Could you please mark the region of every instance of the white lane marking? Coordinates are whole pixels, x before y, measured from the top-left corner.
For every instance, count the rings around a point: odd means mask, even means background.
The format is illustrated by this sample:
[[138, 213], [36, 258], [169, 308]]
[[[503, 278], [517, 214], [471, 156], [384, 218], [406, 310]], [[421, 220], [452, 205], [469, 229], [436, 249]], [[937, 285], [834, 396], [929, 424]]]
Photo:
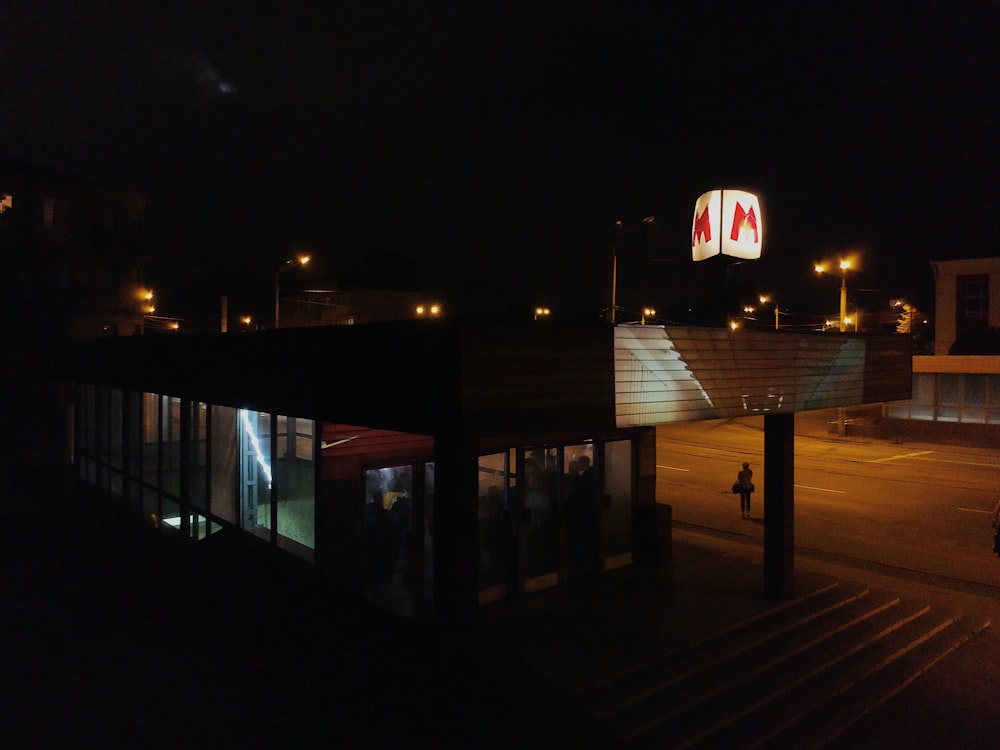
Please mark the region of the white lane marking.
[[958, 507], [957, 510], [967, 512], [987, 514], [991, 514], [994, 512], [990, 510], [976, 509], [972, 509], [968, 508]]
[[931, 461], [942, 463], [947, 463], [968, 466], [973, 466], [991, 468], [995, 469], [1000, 467], [1000, 465], [993, 463], [984, 463], [936, 458], [931, 459], [923, 458], [918, 460]]
[[655, 468], [677, 471], [681, 471], [686, 472], [691, 471], [691, 469], [675, 467], [657, 464]]
[[871, 463], [878, 463], [903, 459], [908, 458], [913, 458], [932, 453], [934, 451], [921, 451], [907, 454], [901, 454], [894, 456], [868, 461]]
[[827, 492], [839, 494], [846, 494], [846, 491], [805, 485], [795, 484], [794, 487], [804, 489], [809, 489], [823, 492]]

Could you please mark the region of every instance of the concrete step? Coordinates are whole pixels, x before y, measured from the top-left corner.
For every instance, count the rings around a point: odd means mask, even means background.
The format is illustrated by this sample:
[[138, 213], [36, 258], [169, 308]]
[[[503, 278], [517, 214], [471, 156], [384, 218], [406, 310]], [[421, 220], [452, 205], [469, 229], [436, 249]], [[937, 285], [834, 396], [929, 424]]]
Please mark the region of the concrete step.
[[985, 626], [966, 622], [958, 612], [936, 611], [922, 602], [902, 601], [891, 592], [838, 583], [773, 608], [708, 637], [679, 652], [614, 674], [579, 691], [577, 696], [624, 745], [634, 747], [724, 747], [785, 746], [808, 746], [840, 737], [871, 710], [893, 696]]

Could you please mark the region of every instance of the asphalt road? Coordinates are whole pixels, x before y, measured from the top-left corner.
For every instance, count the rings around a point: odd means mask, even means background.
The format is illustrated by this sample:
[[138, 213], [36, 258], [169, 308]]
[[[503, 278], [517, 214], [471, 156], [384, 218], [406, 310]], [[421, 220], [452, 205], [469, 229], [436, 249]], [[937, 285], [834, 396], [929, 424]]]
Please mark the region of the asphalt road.
[[[981, 587], [1000, 587], [1000, 561], [991, 551], [990, 518], [998, 498], [997, 479], [1000, 474], [1000, 450], [919, 443], [898, 444], [882, 440], [817, 435], [813, 433], [795, 435], [795, 541], [798, 549], [930, 576], [956, 588], [966, 583]], [[657, 502], [672, 504], [674, 521], [756, 539], [763, 539], [763, 501], [767, 485], [763, 456], [763, 419], [752, 418], [661, 426], [657, 433]], [[729, 490], [744, 459], [752, 464], [756, 489], [751, 521], [740, 518], [739, 499]]]

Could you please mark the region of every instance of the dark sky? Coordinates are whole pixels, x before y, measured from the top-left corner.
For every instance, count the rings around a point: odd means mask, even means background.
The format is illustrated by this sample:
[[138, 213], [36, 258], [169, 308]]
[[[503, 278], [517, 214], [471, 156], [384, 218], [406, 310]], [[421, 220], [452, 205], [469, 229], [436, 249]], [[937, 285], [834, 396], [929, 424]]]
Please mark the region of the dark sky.
[[745, 187], [762, 197], [766, 235], [763, 260], [730, 269], [733, 296], [768, 290], [798, 309], [836, 310], [838, 281], [814, 275], [813, 263], [850, 249], [862, 252], [850, 285], [892, 294], [927, 295], [931, 260], [996, 254], [990, 199], [998, 165], [994, 103], [1000, 90], [995, 42], [1000, 14], [983, 3], [699, 3], [697, 9], [670, 3], [586, 3], [168, 2], [70, 4], [35, 0], [0, 10], [0, 153], [136, 188], [148, 194], [150, 237], [162, 254], [162, 313], [179, 315], [228, 293], [234, 306], [266, 308], [277, 267], [297, 249], [309, 249], [317, 259], [312, 279], [362, 279], [372, 284], [404, 283], [441, 290], [455, 304], [500, 310], [543, 302], [558, 310], [598, 310], [607, 298], [608, 259], [615, 220], [630, 226], [653, 214], [657, 225], [629, 235], [621, 244], [619, 303], [682, 307], [718, 295], [717, 270], [690, 261], [693, 201], [711, 187]]

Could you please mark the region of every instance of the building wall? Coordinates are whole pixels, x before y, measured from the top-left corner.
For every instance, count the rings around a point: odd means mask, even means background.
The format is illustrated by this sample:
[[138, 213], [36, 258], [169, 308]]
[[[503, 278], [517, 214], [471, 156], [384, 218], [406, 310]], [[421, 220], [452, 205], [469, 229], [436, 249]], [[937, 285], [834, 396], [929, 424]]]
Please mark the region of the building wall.
[[957, 278], [964, 275], [987, 274], [989, 278], [989, 294], [988, 327], [1000, 327], [1000, 258], [982, 258], [961, 260], [935, 262], [931, 264], [935, 275], [935, 341], [934, 354], [939, 356], [948, 354], [957, 337], [956, 307], [957, 303]]

